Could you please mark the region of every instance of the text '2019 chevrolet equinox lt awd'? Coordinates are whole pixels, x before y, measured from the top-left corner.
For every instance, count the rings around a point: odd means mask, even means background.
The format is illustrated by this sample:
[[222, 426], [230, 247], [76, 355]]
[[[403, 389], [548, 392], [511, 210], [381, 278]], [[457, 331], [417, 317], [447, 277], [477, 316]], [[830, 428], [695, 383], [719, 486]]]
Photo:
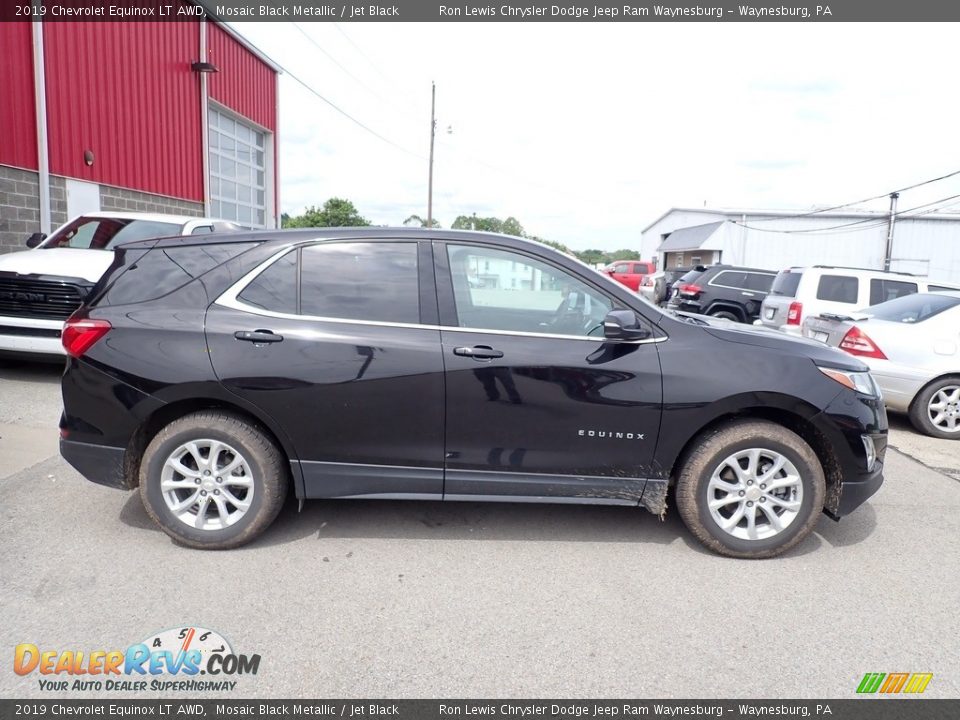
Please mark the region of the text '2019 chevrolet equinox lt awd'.
[[367, 228], [231, 234], [200, 244], [188, 236], [123, 245], [86, 304], [66, 323], [62, 341], [69, 356], [62, 384], [61, 454], [91, 481], [123, 489], [139, 488], [144, 505], [163, 530], [182, 544], [200, 548], [230, 548], [250, 541], [272, 524], [290, 490], [299, 498], [534, 501], [640, 506], [662, 517], [671, 491], [682, 520], [702, 543], [717, 552], [736, 557], [770, 557], [790, 548], [810, 533], [822, 511], [837, 520], [864, 502], [881, 485], [887, 421], [877, 387], [861, 361], [821, 344], [732, 323], [663, 312], [597, 271], [543, 245], [504, 236], [442, 230]]

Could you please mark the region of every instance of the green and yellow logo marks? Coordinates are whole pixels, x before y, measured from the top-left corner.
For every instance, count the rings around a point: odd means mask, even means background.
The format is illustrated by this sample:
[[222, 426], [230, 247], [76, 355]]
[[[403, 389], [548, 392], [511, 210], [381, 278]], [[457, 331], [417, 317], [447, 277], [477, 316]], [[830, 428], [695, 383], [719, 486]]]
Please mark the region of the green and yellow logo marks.
[[912, 694], [918, 694], [923, 693], [933, 676], [933, 673], [866, 673], [860, 683], [856, 691], [859, 694], [897, 694], [901, 693]]

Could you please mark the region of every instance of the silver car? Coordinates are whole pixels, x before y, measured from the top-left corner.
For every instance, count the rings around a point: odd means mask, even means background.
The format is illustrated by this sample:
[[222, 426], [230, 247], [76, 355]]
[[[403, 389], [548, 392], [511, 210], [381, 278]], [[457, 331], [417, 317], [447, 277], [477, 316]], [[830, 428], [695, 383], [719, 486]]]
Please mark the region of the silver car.
[[803, 322], [802, 331], [804, 336], [839, 348], [862, 359], [869, 367], [882, 392], [886, 406], [891, 410], [908, 413], [912, 423], [919, 431], [935, 437], [960, 440], [960, 292], [938, 292], [906, 295], [847, 315], [827, 313], [809, 317]]

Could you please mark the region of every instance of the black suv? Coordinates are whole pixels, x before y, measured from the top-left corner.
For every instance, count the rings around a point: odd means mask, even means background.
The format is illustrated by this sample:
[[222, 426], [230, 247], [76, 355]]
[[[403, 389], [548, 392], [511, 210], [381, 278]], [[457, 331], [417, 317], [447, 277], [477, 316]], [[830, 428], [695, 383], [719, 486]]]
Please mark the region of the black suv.
[[675, 291], [669, 303], [672, 308], [687, 312], [717, 317], [744, 323], [751, 323], [758, 318], [762, 302], [769, 292], [777, 273], [772, 271], [726, 265], [716, 265], [695, 269], [684, 276], [675, 286]]
[[639, 506], [663, 517], [671, 487], [682, 519], [702, 542], [717, 552], [738, 557], [770, 557], [796, 544], [812, 530], [822, 510], [836, 519], [863, 503], [881, 484], [888, 421], [876, 385], [860, 360], [821, 344], [657, 310], [620, 284], [541, 244], [498, 235], [421, 229], [360, 228], [242, 233], [202, 242], [190, 237], [138, 242], [122, 247], [87, 303], [64, 325], [63, 342], [69, 356], [62, 384], [61, 453], [92, 482], [139, 491], [148, 513], [178, 542], [198, 548], [229, 548], [251, 540], [270, 526], [290, 491], [298, 498], [370, 498], [523, 501]]

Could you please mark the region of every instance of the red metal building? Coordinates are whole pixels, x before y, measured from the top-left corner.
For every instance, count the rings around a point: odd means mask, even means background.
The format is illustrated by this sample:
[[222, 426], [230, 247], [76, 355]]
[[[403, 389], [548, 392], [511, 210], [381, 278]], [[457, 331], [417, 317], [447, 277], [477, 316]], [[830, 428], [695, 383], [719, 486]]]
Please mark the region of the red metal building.
[[277, 157], [278, 97], [278, 66], [234, 31], [213, 21], [195, 20], [176, 22], [0, 22], [0, 44], [4, 57], [4, 102], [0, 103], [0, 252], [23, 248], [24, 237], [39, 230], [48, 233], [72, 216], [93, 210], [132, 210], [221, 217], [249, 227], [276, 227], [279, 216]]

